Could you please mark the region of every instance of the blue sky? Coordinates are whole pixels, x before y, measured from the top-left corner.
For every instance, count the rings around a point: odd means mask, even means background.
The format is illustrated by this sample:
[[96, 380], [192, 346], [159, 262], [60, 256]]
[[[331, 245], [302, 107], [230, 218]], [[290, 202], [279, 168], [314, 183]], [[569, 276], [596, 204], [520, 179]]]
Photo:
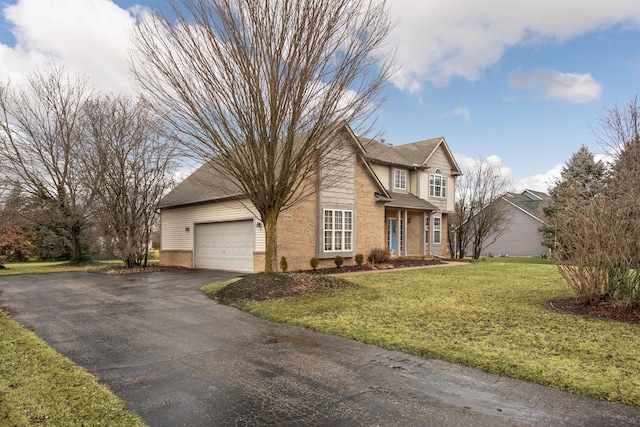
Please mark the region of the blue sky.
[[[512, 176], [515, 190], [530, 188], [544, 191], [563, 164], [583, 143], [596, 153], [601, 153], [591, 128], [597, 128], [597, 118], [608, 108], [625, 103], [640, 90], [640, 0], [521, 0], [517, 2], [510, 0], [389, 0], [389, 7], [395, 28], [390, 41], [397, 49], [396, 61], [400, 71], [391, 81], [389, 98], [379, 111], [380, 131], [388, 143], [401, 144], [444, 135], [462, 167], [472, 159], [501, 160], [506, 173]], [[130, 91], [131, 81], [127, 71], [128, 33], [135, 22], [130, 8], [152, 7], [156, 0], [0, 0], [0, 76], [18, 83], [35, 65], [52, 61], [63, 63], [68, 69], [89, 74], [103, 90]]]

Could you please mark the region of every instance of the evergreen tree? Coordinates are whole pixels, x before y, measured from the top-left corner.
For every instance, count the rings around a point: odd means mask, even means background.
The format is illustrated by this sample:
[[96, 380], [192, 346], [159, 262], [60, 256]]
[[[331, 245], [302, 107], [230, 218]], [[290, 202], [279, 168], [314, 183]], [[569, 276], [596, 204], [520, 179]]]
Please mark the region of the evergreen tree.
[[550, 198], [543, 207], [543, 211], [547, 220], [547, 224], [541, 227], [543, 245], [553, 248], [558, 242], [555, 223], [559, 216], [558, 211], [569, 205], [577, 199], [584, 202], [592, 200], [602, 194], [605, 188], [606, 165], [601, 161], [596, 161], [594, 156], [587, 147], [583, 145], [572, 156], [561, 171], [561, 177], [549, 191]]

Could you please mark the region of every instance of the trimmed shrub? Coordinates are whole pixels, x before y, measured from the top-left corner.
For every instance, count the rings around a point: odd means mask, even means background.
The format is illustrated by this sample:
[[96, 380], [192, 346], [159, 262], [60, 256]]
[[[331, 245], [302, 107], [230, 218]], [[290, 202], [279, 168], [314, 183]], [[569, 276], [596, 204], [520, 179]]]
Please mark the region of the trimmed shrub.
[[319, 266], [319, 262], [318, 258], [314, 257], [310, 259], [310, 265], [314, 271], [315, 271], [318, 266]]
[[288, 268], [288, 263], [286, 257], [282, 256], [280, 262], [280, 267], [282, 272], [287, 272]]
[[390, 259], [391, 255], [389, 249], [385, 247], [380, 247], [378, 248], [373, 248], [370, 252], [368, 256], [368, 262], [374, 264], [388, 263]]
[[363, 264], [364, 260], [364, 255], [362, 254], [356, 254], [354, 258], [356, 265], [360, 266]]
[[344, 258], [341, 256], [336, 256], [334, 259], [335, 265], [336, 263], [337, 268], [340, 268], [344, 263]]

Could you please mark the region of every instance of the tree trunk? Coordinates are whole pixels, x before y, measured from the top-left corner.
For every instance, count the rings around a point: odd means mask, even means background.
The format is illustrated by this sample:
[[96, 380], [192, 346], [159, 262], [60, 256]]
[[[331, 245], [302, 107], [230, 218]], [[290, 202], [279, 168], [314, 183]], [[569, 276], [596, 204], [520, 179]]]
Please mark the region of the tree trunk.
[[265, 238], [266, 242], [265, 249], [265, 261], [264, 270], [266, 273], [277, 272], [277, 221], [279, 212], [275, 209], [270, 209], [263, 217], [263, 222], [265, 229]]
[[130, 254], [126, 256], [125, 263], [127, 268], [132, 268], [136, 266], [137, 264], [137, 256], [134, 254]]
[[480, 256], [482, 249], [482, 242], [480, 239], [476, 238], [474, 241], [473, 248], [473, 254], [472, 258], [476, 260], [478, 260]]
[[74, 224], [71, 228], [72, 245], [73, 253], [72, 257], [72, 261], [80, 261], [83, 259], [82, 252], [81, 243], [81, 239], [80, 235], [81, 233], [80, 226]]

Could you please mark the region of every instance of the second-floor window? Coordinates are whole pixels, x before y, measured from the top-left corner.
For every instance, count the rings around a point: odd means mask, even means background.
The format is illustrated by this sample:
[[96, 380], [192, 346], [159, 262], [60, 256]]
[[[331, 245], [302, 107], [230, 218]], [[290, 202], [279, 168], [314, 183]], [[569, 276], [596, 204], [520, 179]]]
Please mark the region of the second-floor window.
[[447, 178], [443, 176], [440, 169], [436, 169], [434, 174], [430, 174], [429, 196], [433, 197], [437, 197], [446, 198], [446, 182]]
[[394, 172], [394, 189], [406, 190], [406, 170], [399, 169], [395, 169]]

